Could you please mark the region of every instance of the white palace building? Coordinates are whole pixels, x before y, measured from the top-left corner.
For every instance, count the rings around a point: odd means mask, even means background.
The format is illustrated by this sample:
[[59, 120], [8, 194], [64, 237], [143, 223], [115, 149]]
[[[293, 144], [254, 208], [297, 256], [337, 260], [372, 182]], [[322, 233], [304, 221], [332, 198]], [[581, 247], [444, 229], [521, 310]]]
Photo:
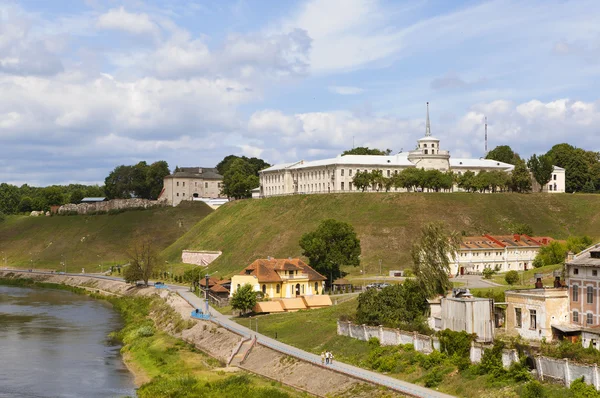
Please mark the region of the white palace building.
[[[259, 192], [255, 192], [253, 196], [266, 197], [281, 195], [323, 193], [339, 193], [360, 191], [353, 186], [352, 180], [357, 171], [364, 171], [381, 170], [386, 178], [407, 168], [415, 167], [427, 169], [436, 169], [442, 172], [451, 171], [460, 175], [468, 171], [476, 173], [483, 170], [488, 171], [498, 170], [508, 172], [512, 171], [514, 165], [487, 159], [451, 158], [449, 151], [441, 149], [439, 139], [431, 136], [429, 114], [427, 107], [426, 131], [425, 136], [418, 140], [417, 150], [387, 156], [373, 155], [340, 155], [335, 158], [311, 161], [302, 160], [292, 163], [286, 163], [274, 165], [259, 172], [260, 180]], [[543, 192], [549, 192], [554, 193], [565, 192], [565, 170], [555, 166], [551, 181], [543, 188]], [[392, 191], [398, 192], [407, 191], [403, 188], [391, 188]], [[533, 187], [536, 192], [536, 184], [534, 180]], [[454, 191], [460, 190], [455, 186]]]

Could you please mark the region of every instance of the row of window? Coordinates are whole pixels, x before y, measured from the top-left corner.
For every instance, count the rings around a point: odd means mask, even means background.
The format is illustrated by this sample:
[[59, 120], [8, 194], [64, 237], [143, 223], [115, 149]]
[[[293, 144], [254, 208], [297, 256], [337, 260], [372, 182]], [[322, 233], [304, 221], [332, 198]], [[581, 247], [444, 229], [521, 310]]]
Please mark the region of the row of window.
[[[586, 324], [588, 325], [592, 325], [594, 324], [593, 317], [593, 313], [587, 313], [586, 316]], [[579, 317], [579, 312], [575, 310], [573, 313], [572, 317], [573, 323], [578, 323], [580, 322]]]
[[[205, 182], [204, 185], [205, 188], [208, 188], [209, 184], [208, 182]], [[194, 182], [194, 186], [197, 187], [198, 187], [198, 182]], [[221, 183], [220, 182], [216, 184], [219, 188], [221, 187]], [[182, 187], [185, 187], [185, 182], [182, 182]], [[176, 182], [176, 186], [180, 186], [179, 182]]]
[[[573, 270], [573, 274], [575, 275], [579, 275], [579, 270], [578, 268], [574, 268]], [[598, 270], [592, 270], [592, 276], [594, 276], [594, 277], [598, 276]]]
[[[305, 292], [305, 287], [303, 283], [301, 286], [300, 284], [300, 292], [297, 293], [304, 294]], [[263, 284], [261, 289], [263, 294], [266, 294], [267, 289], [266, 284]], [[282, 285], [278, 284], [276, 286], [276, 293], [279, 294], [280, 294], [281, 290], [281, 286]], [[314, 288], [316, 292], [317, 290], [318, 292], [318, 282], [315, 282]], [[238, 288], [239, 290], [240, 286], [238, 283]]]
[[[530, 315], [530, 319], [529, 328], [532, 329], [537, 329], [537, 311], [535, 310], [529, 310]], [[522, 309], [520, 308], [515, 308], [515, 324], [517, 328], [521, 328], [522, 326]]]
[[[594, 287], [592, 286], [587, 286], [586, 293], [586, 299], [587, 304], [593, 304], [594, 300]], [[577, 285], [573, 285], [572, 288], [572, 301], [576, 303], [579, 299], [579, 286]]]

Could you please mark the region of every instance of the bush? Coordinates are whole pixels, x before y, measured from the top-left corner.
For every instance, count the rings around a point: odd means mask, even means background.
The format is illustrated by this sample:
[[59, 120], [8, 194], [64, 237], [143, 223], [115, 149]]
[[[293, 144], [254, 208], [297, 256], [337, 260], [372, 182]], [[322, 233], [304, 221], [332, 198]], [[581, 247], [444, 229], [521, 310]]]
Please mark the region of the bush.
[[140, 337], [150, 337], [154, 335], [154, 329], [150, 326], [141, 326], [136, 332], [137, 336]]
[[492, 277], [496, 272], [494, 269], [490, 268], [485, 268], [482, 273], [485, 280], [486, 279], [491, 279]]
[[505, 275], [505, 280], [509, 285], [513, 285], [519, 282], [519, 274], [517, 271], [513, 270], [512, 271], [508, 271]]
[[6, 218], [5, 214], [2, 212], [0, 212], [0, 222], [3, 222]]
[[543, 266], [544, 266], [543, 260], [538, 256], [537, 257], [537, 254], [532, 263], [534, 267], [535, 268], [539, 268]]
[[423, 379], [425, 387], [432, 388], [432, 387], [436, 387], [443, 381], [444, 375], [441, 369], [440, 368], [436, 368], [426, 375], [424, 379]]
[[521, 396], [523, 398], [543, 398], [547, 396], [543, 387], [541, 383], [537, 381], [531, 381], [525, 385], [522, 391]]
[[412, 270], [410, 269], [405, 269], [403, 274], [405, 278], [406, 277], [410, 277], [414, 276], [414, 274]]
[[585, 383], [582, 377], [572, 382], [569, 390], [572, 394], [574, 398], [595, 398], [600, 397], [600, 393], [592, 386]]

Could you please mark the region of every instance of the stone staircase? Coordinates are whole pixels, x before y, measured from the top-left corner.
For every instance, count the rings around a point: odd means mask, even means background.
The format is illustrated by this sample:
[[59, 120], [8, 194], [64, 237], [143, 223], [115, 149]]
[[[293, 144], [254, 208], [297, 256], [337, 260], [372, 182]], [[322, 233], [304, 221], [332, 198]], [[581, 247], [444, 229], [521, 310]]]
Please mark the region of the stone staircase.
[[245, 360], [249, 353], [252, 348], [256, 342], [256, 338], [251, 338], [253, 339], [244, 340], [239, 347], [236, 353], [232, 357], [229, 363], [229, 366], [237, 366], [241, 364]]

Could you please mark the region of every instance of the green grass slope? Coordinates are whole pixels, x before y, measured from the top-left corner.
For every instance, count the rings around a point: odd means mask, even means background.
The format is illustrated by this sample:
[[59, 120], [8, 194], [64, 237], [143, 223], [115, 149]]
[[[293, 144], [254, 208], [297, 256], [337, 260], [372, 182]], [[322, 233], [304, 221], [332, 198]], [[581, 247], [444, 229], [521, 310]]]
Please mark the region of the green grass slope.
[[[298, 242], [303, 233], [313, 230], [322, 219], [333, 218], [350, 223], [355, 227], [362, 244], [362, 260], [367, 274], [377, 274], [379, 270], [378, 259], [382, 260], [382, 270], [401, 269], [410, 264], [410, 247], [422, 225], [430, 221], [441, 220], [457, 231], [476, 235], [484, 233], [510, 233], [512, 224], [523, 223], [531, 225], [536, 235], [547, 235], [557, 238], [565, 238], [571, 235], [587, 234], [597, 238], [600, 234], [600, 195], [542, 194], [393, 193], [354, 193], [352, 194], [302, 195], [232, 202], [220, 208], [201, 221], [162, 253], [175, 262], [180, 259], [181, 249], [221, 250], [224, 254], [208, 268], [212, 271], [219, 270], [219, 275], [223, 277], [236, 273], [256, 258], [270, 256], [280, 257], [299, 256], [301, 252]], [[358, 275], [360, 268], [347, 270]]]
[[107, 265], [126, 261], [126, 251], [134, 238], [141, 234], [151, 236], [159, 252], [174, 242], [197, 223], [214, 210], [202, 202], [194, 202], [175, 207], [130, 211], [112, 215], [39, 217], [17, 216], [7, 217], [5, 221], [0, 223], [0, 265], [4, 266], [4, 259], [6, 255], [8, 266], [29, 267], [62, 270], [60, 264], [62, 254], [66, 257], [68, 270], [79, 272], [83, 266], [89, 272], [99, 271], [99, 264]]

